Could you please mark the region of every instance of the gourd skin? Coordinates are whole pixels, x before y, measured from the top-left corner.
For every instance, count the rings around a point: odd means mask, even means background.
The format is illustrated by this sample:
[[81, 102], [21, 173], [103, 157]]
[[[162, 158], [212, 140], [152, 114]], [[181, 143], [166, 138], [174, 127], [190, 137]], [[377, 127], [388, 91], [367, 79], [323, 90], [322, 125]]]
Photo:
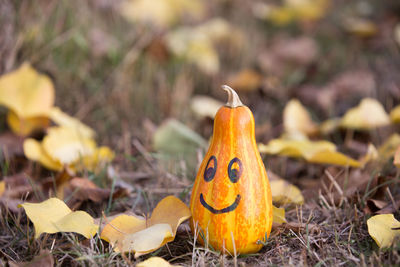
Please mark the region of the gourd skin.
[[[193, 232], [202, 231], [206, 240], [214, 249], [222, 251], [227, 250], [232, 254], [237, 253], [245, 254], [257, 252], [262, 246], [259, 241], [265, 241], [265, 236], [269, 236], [272, 225], [272, 201], [270, 187], [266, 171], [256, 145], [254, 129], [254, 119], [250, 109], [245, 106], [234, 107], [224, 106], [216, 114], [214, 122], [214, 131], [210, 146], [200, 167], [193, 187], [190, 205], [192, 216], [191, 228]], [[199, 240], [204, 244], [200, 235]]]

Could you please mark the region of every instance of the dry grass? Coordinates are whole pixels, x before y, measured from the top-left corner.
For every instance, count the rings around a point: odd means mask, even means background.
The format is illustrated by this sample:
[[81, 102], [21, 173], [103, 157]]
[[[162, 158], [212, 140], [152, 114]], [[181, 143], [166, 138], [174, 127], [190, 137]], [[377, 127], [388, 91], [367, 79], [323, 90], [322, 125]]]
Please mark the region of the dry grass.
[[[298, 97], [310, 100], [309, 107], [318, 121], [341, 114], [360, 99], [351, 95], [339, 100], [333, 110], [321, 111], [321, 107], [300, 93], [303, 85], [326, 85], [339, 73], [346, 70], [367, 68], [373, 70], [376, 86], [367, 96], [377, 97], [388, 109], [400, 102], [398, 90], [399, 51], [390, 34], [383, 32], [381, 37], [370, 40], [347, 35], [335, 26], [343, 12], [353, 9], [355, 4], [340, 0], [332, 8], [331, 15], [318, 28], [314, 25], [292, 25], [283, 29], [252, 19], [249, 4], [238, 1], [208, 2], [212, 14], [225, 17], [248, 34], [250, 40], [238, 51], [231, 51], [220, 48], [222, 70], [211, 78], [177, 58], [159, 62], [149, 55], [150, 44], [164, 33], [150, 31], [144, 27], [130, 24], [121, 18], [113, 1], [92, 0], [88, 1], [54, 1], [48, 0], [26, 1], [0, 0], [0, 75], [15, 68], [25, 61], [30, 61], [37, 69], [48, 74], [55, 83], [57, 105], [96, 129], [99, 143], [112, 147], [118, 154], [113, 164], [124, 181], [132, 186], [134, 192], [127, 198], [97, 205], [89, 202], [82, 208], [98, 218], [104, 209], [114, 213], [128, 211], [148, 213], [161, 198], [169, 194], [176, 194], [188, 204], [196, 167], [187, 160], [180, 158], [167, 159], [153, 151], [150, 137], [155, 127], [169, 117], [176, 117], [208, 139], [211, 132], [211, 121], [197, 121], [187, 106], [193, 94], [208, 94], [221, 99], [223, 94], [215, 90], [233, 73], [247, 67], [257, 67], [259, 53], [268, 49], [276, 36], [311, 36], [320, 43], [321, 58], [310, 66], [301, 67], [269, 85], [243, 96], [243, 100], [254, 112], [258, 128], [257, 140], [263, 143], [281, 133], [282, 109], [288, 99]], [[197, 245], [187, 225], [180, 228], [175, 241], [149, 255], [140, 257], [139, 261], [155, 255], [184, 266], [386, 266], [400, 264], [400, 242], [388, 249], [380, 250], [368, 234], [366, 226], [365, 199], [361, 193], [343, 198], [340, 205], [332, 201], [334, 192], [313, 188], [314, 192], [301, 207], [286, 207], [287, 219], [291, 224], [274, 229], [264, 248], [255, 255], [228, 256]], [[0, 265], [6, 265], [7, 261], [29, 261], [43, 249], [49, 249], [56, 260], [56, 266], [128, 266], [139, 262], [131, 255], [122, 256], [112, 251], [108, 244], [98, 238], [84, 240], [73, 234], [42, 235], [38, 240], [34, 240], [33, 226], [23, 213], [14, 213], [3, 207], [0, 214]], [[287, 160], [267, 158], [267, 166], [275, 172], [306, 189], [304, 181], [322, 179], [325, 168]], [[388, 32], [399, 18], [392, 11], [400, 8], [395, 0], [376, 3], [368, 2], [376, 12], [372, 17], [378, 20]], [[27, 163], [8, 162], [1, 157], [2, 176], [13, 175], [25, 169]], [[384, 131], [367, 134], [354, 134], [353, 139], [381, 144], [389, 132]], [[111, 186], [107, 176], [100, 174], [91, 178], [99, 185]], [[385, 168], [375, 171], [390, 175], [398, 182], [398, 174], [387, 163]], [[345, 144], [348, 136], [336, 132], [331, 138], [336, 144]], [[0, 109], [0, 131], [5, 129], [5, 109]], [[398, 183], [393, 185], [393, 193], [399, 193]], [[198, 162], [200, 157], [194, 155], [190, 162]], [[38, 165], [30, 163], [31, 169], [39, 169]], [[50, 175], [35, 171], [44, 178]]]

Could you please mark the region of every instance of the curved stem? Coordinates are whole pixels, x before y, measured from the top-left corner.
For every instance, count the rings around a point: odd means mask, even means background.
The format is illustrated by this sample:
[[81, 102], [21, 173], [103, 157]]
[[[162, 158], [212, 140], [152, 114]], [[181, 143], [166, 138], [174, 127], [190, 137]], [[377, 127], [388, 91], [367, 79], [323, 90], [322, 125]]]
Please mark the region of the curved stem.
[[236, 92], [230, 87], [226, 85], [222, 85], [222, 89], [224, 89], [228, 94], [228, 100], [225, 106], [232, 108], [241, 107], [239, 106], [244, 106]]

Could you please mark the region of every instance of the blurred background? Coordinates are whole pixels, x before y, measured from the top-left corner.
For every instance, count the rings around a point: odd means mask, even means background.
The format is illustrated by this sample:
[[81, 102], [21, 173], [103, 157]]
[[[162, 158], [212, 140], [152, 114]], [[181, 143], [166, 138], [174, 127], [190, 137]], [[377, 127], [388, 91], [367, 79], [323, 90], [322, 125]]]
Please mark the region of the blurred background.
[[[55, 85], [55, 104], [69, 114], [81, 120], [97, 132], [97, 141], [112, 148], [116, 153], [115, 163], [121, 171], [142, 169], [143, 152], [165, 161], [167, 169], [176, 175], [186, 171], [193, 180], [200, 155], [191, 147], [205, 146], [212, 133], [212, 120], [216, 107], [227, 100], [220, 86], [225, 83], [237, 90], [242, 100], [255, 114], [257, 141], [264, 143], [282, 134], [282, 110], [290, 99], [297, 98], [306, 106], [314, 121], [320, 122], [333, 117], [339, 117], [366, 97], [376, 98], [388, 111], [400, 102], [400, 49], [400, 3], [395, 0], [380, 1], [358, 0], [310, 0], [254, 1], [224, 0], [212, 1], [190, 0], [127, 0], [49, 1], [0, 0], [0, 74], [5, 74], [28, 62], [38, 71], [49, 76]], [[1, 131], [6, 129], [6, 109], [0, 109]], [[158, 155], [159, 151], [173, 152], [174, 163], [169, 162], [169, 158]], [[168, 135], [176, 136], [176, 131], [184, 137], [175, 144]], [[161, 126], [167, 126], [163, 133], [156, 135]], [[192, 164], [184, 153], [191, 151]], [[343, 136], [337, 135], [335, 141], [340, 144]], [[176, 155], [184, 161], [177, 164]]]
[[[213, 130], [213, 119], [217, 109], [228, 100], [220, 85], [227, 84], [237, 91], [242, 101], [254, 113], [256, 139], [272, 185], [273, 200], [288, 223], [274, 231], [262, 253], [255, 257], [239, 258], [239, 265], [320, 265], [392, 265], [399, 262], [398, 250], [378, 250], [368, 234], [366, 220], [373, 214], [399, 214], [400, 200], [400, 127], [400, 0], [280, 0], [262, 1], [216, 0], [0, 0], [0, 190], [1, 254], [5, 261], [28, 261], [44, 247], [53, 249], [55, 239], [45, 237], [43, 242], [33, 242], [33, 232], [18, 205], [25, 201], [39, 202], [54, 196], [64, 200], [71, 208], [85, 210], [96, 218], [126, 211], [148, 215], [162, 197], [173, 194], [188, 204], [192, 186]], [[193, 247], [187, 224], [172, 244], [155, 254], [187, 264], [224, 266], [224, 257]], [[65, 239], [58, 239], [53, 253], [61, 265], [80, 265], [88, 259], [93, 266], [97, 260], [100, 266], [111, 265], [110, 249], [102, 243], [91, 249], [77, 241], [68, 253]], [[116, 265], [120, 264], [126, 258], [116, 257]]]

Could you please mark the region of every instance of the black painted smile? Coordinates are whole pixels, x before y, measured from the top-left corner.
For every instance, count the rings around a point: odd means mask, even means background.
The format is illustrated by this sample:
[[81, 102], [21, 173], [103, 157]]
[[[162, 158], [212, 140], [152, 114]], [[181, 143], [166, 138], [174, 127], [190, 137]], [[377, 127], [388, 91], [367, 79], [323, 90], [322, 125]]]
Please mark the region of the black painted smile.
[[239, 204], [241, 197], [239, 194], [236, 197], [235, 201], [230, 206], [220, 209], [216, 209], [212, 207], [208, 204], [205, 201], [202, 193], [200, 193], [200, 201], [203, 206], [211, 212], [215, 214], [220, 214], [229, 212], [235, 210]]

